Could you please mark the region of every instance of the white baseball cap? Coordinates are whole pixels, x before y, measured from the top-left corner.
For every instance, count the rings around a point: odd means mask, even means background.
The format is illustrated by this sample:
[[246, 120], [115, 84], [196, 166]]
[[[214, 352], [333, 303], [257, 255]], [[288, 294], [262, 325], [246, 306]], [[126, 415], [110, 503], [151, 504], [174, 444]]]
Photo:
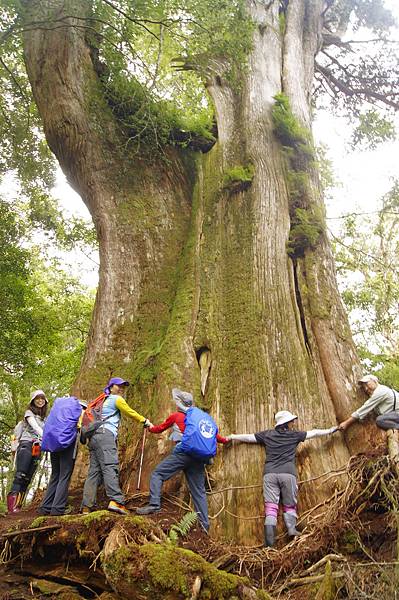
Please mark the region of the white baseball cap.
[[362, 377], [362, 378], [358, 380], [358, 383], [363, 383], [374, 382], [378, 383], [378, 379], [375, 375], [369, 374], [367, 374]]
[[275, 425], [276, 427], [292, 421], [297, 419], [298, 417], [289, 411], [283, 410], [282, 411], [278, 411], [275, 415], [275, 420], [276, 424]]

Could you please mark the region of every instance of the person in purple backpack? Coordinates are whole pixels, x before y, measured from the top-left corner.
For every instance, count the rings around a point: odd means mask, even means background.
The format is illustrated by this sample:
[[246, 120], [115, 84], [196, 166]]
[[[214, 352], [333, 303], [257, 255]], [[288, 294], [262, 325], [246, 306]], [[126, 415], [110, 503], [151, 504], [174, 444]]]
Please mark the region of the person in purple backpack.
[[[193, 501], [194, 507], [198, 515], [200, 524], [207, 533], [209, 529], [208, 507], [205, 486], [205, 466], [209, 461], [192, 455], [184, 448], [184, 434], [186, 427], [186, 414], [194, 404], [193, 395], [175, 388], [172, 391], [172, 397], [177, 407], [177, 412], [172, 413], [163, 423], [149, 427], [150, 433], [160, 433], [172, 427], [172, 432], [168, 438], [177, 444], [172, 452], [155, 468], [151, 475], [150, 482], [150, 499], [148, 505], [136, 509], [136, 514], [145, 515], [161, 512], [161, 495], [163, 483], [182, 471], [186, 478]], [[206, 438], [214, 436], [217, 442], [224, 444], [229, 441], [217, 433], [216, 425], [204, 422], [203, 431]], [[211, 430], [213, 426], [216, 430], [216, 436]]]
[[51, 475], [48, 487], [42, 502], [38, 510], [38, 514], [55, 516], [65, 514], [70, 480], [73, 472], [77, 450], [78, 434], [78, 424], [85, 404], [72, 395], [71, 397], [56, 398], [43, 430], [42, 451], [50, 451], [51, 468]]

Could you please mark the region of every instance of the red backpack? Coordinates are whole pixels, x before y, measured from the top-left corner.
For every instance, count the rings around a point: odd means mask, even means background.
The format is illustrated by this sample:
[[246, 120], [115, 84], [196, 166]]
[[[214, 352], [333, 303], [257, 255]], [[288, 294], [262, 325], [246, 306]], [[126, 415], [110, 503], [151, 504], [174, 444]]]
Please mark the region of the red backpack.
[[88, 404], [87, 408], [84, 410], [82, 418], [80, 434], [80, 440], [84, 445], [91, 438], [100, 426], [107, 420], [114, 416], [119, 411], [116, 411], [110, 415], [104, 418], [102, 416], [102, 411], [104, 402], [107, 398], [108, 394], [103, 393]]

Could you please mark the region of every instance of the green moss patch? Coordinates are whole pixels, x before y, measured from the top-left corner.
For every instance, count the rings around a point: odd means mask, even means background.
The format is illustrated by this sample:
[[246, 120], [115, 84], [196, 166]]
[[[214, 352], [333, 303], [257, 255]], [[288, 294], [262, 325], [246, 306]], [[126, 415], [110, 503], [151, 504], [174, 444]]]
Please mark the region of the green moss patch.
[[235, 193], [246, 190], [251, 186], [255, 173], [255, 168], [253, 164], [249, 163], [245, 165], [241, 165], [233, 167], [225, 172], [223, 180], [223, 188], [227, 190], [231, 193]]
[[202, 579], [201, 599], [226, 600], [238, 597], [238, 589], [240, 585], [248, 585], [248, 580], [217, 569], [195, 553], [169, 544], [160, 544], [150, 543], [143, 546], [130, 544], [115, 551], [103, 564], [106, 573], [119, 593], [123, 593], [126, 585], [133, 586], [137, 597], [141, 592], [152, 593], [154, 598], [163, 598], [167, 597], [180, 598], [190, 598], [193, 584], [197, 575]]

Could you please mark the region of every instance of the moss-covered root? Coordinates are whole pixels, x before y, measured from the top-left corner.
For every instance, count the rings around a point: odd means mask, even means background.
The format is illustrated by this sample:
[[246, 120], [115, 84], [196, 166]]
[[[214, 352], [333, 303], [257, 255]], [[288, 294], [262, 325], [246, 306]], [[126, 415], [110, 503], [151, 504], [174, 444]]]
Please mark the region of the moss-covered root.
[[269, 597], [263, 592], [251, 588], [246, 579], [218, 570], [194, 552], [177, 547], [170, 543], [159, 544], [149, 543], [141, 546], [135, 543], [115, 549], [115, 540], [110, 540], [110, 547], [104, 546], [103, 570], [112, 588], [121, 596], [133, 600], [152, 599], [181, 600], [195, 598], [202, 600], [237, 600], [241, 599], [256, 600], [261, 598], [265, 600]]

